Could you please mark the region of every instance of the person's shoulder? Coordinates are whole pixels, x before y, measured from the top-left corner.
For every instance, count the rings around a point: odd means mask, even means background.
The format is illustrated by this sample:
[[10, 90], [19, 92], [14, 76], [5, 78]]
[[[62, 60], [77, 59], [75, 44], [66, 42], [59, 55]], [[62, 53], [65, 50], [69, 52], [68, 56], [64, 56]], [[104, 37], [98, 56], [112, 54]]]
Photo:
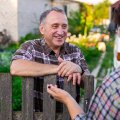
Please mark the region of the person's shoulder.
[[76, 45], [66, 42], [65, 43], [65, 48], [72, 52], [75, 51], [73, 52], [78, 51], [80, 50]]
[[29, 40], [24, 42], [23, 44], [22, 42], [22, 46], [26, 46], [39, 45], [41, 43], [41, 39], [32, 39], [34, 40]]
[[110, 90], [111, 89], [112, 89], [113, 93], [115, 89], [119, 87], [120, 89], [120, 67], [118, 68], [111, 73], [110, 75], [105, 77], [105, 80], [104, 80], [102, 85]]
[[75, 45], [67, 42], [65, 42], [65, 45], [68, 47], [73, 48], [73, 47], [77, 48]]

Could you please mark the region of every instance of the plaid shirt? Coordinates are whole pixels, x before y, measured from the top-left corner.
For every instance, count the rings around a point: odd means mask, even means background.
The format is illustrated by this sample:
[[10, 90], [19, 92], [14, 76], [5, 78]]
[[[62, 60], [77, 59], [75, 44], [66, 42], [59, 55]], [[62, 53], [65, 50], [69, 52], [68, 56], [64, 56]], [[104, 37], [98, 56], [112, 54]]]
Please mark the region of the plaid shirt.
[[[12, 59], [12, 60], [21, 59], [27, 60], [34, 61], [41, 63], [50, 64], [54, 64], [58, 65], [59, 64], [58, 61], [56, 54], [48, 46], [44, 41], [44, 40], [37, 39], [35, 40], [27, 41], [21, 45], [20, 49], [17, 50], [14, 55]], [[76, 47], [75, 46], [65, 42], [63, 46], [61, 47], [60, 52], [60, 57], [67, 61], [71, 61], [79, 65], [82, 69], [83, 73], [86, 72], [88, 73], [89, 71], [84, 58], [80, 50]], [[35, 105], [35, 110], [38, 111], [43, 107], [40, 106], [42, 106], [41, 102], [42, 96], [41, 92], [43, 92], [43, 77], [35, 77], [34, 85]], [[65, 80], [61, 77], [58, 77], [57, 75], [57, 82], [58, 86], [62, 88], [63, 84], [63, 80]], [[78, 92], [79, 94], [79, 91]]]
[[79, 115], [75, 117], [77, 118], [74, 120], [120, 120], [120, 67], [117, 69], [112, 73], [111, 73], [109, 77], [106, 77], [105, 81], [103, 81], [103, 82], [97, 89], [93, 97], [92, 98], [88, 111], [86, 115], [81, 115], [83, 116]]

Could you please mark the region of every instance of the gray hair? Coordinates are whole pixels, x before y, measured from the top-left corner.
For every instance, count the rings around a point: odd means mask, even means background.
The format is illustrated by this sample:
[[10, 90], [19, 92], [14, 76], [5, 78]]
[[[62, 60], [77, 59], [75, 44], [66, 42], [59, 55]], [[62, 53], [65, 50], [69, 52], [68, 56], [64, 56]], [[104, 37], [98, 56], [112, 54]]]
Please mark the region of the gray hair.
[[40, 24], [44, 22], [47, 16], [50, 12], [55, 11], [66, 15], [63, 9], [57, 8], [58, 7], [54, 7], [50, 9], [43, 12], [40, 17]]

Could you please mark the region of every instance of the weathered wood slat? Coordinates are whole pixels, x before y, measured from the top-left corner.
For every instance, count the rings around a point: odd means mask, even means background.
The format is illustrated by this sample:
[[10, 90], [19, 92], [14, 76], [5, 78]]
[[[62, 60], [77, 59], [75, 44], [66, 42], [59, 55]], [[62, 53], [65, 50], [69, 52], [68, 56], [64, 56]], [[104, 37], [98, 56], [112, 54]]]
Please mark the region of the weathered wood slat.
[[27, 77], [23, 79], [22, 82], [22, 120], [33, 120], [33, 93], [34, 83], [34, 79], [30, 77]]
[[0, 120], [12, 120], [12, 83], [10, 74], [4, 73], [5, 74], [0, 74]]
[[[68, 82], [65, 81], [68, 79], [65, 79], [64, 82], [64, 90], [65, 90], [69, 93], [75, 98], [76, 94], [76, 86], [73, 86], [72, 81]], [[63, 113], [62, 120], [70, 120], [70, 116], [68, 112], [68, 110], [64, 104], [63, 106]]]
[[94, 76], [90, 75], [85, 75], [85, 77], [84, 75], [82, 79], [84, 83], [84, 111], [87, 112], [91, 98], [94, 92]]
[[44, 81], [43, 94], [43, 120], [55, 120], [56, 105], [56, 101], [53, 99], [51, 99], [49, 95], [46, 90], [47, 90], [47, 84], [51, 84], [55, 85], [56, 83], [56, 75], [51, 75], [44, 77]]

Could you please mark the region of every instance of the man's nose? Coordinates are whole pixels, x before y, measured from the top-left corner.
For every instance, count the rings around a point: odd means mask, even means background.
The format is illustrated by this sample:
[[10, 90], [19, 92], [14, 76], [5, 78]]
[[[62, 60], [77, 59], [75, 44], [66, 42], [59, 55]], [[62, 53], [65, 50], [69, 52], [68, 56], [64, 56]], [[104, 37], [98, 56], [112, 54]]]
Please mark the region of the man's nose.
[[63, 27], [59, 27], [57, 31], [57, 33], [61, 35], [62, 34], [64, 34], [64, 30], [61, 28]]

